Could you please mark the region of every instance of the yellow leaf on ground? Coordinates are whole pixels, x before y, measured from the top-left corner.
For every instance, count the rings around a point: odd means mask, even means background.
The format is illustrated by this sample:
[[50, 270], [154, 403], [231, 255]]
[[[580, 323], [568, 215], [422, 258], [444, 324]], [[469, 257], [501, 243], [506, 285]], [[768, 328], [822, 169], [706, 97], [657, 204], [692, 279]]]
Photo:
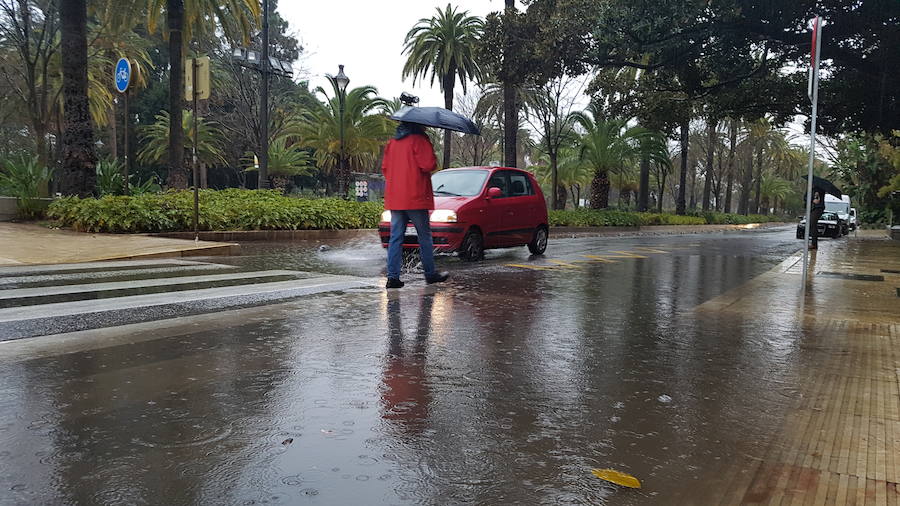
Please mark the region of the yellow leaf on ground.
[[641, 482], [636, 477], [622, 472], [611, 469], [595, 469], [591, 471], [593, 475], [601, 479], [623, 486], [631, 488], [641, 488]]

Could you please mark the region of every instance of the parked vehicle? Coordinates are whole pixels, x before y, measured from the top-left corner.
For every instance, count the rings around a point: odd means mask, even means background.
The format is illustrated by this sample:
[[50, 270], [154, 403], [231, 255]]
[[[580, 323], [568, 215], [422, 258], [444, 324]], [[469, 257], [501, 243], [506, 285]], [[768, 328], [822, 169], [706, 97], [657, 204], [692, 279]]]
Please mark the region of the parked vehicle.
[[856, 208], [850, 208], [850, 213], [849, 226], [850, 230], [856, 230], [859, 226], [858, 220], [858, 216]]
[[[481, 259], [485, 249], [527, 246], [531, 254], [542, 255], [547, 247], [549, 232], [546, 204], [540, 186], [531, 174], [520, 169], [497, 167], [467, 167], [442, 170], [432, 175], [432, 184], [435, 200], [435, 210], [431, 212], [430, 223], [435, 249], [457, 253], [463, 260], [472, 261]], [[383, 247], [387, 247], [390, 235], [390, 211], [384, 211], [379, 231]], [[404, 239], [404, 249], [419, 248], [415, 228], [409, 224]]]
[[836, 214], [840, 223], [840, 229], [842, 234], [846, 236], [849, 232], [850, 212], [850, 197], [847, 195], [843, 195], [841, 199], [829, 194], [826, 194], [825, 199], [825, 207], [826, 212], [831, 212]]
[[[843, 225], [837, 213], [825, 211], [818, 221], [818, 233], [819, 237], [825, 237], [840, 238], [844, 233], [842, 229]], [[805, 235], [806, 218], [802, 218], [798, 225], [796, 235], [797, 239], [803, 239]]]

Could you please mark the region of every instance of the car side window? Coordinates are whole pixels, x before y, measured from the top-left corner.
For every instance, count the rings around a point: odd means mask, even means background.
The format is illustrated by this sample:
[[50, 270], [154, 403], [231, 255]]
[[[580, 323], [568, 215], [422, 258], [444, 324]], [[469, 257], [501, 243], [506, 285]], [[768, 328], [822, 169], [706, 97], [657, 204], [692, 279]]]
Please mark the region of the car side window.
[[510, 183], [510, 195], [514, 197], [519, 196], [529, 196], [534, 194], [529, 178], [524, 174], [516, 172], [508, 172]]
[[499, 188], [503, 192], [500, 198], [509, 197], [510, 195], [508, 179], [503, 172], [495, 172], [491, 177], [488, 184], [488, 188], [495, 187]]

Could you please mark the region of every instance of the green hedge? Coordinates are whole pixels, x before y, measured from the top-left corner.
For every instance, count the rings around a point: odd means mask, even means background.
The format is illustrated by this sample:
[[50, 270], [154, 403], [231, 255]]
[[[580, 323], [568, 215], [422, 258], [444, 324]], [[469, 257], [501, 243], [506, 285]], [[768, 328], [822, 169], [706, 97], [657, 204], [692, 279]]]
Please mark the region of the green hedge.
[[641, 226], [666, 225], [739, 224], [761, 223], [773, 221], [782, 221], [781, 217], [772, 216], [754, 215], [745, 216], [736, 214], [710, 212], [685, 215], [678, 215], [666, 213], [643, 213], [608, 210], [595, 210], [584, 208], [563, 211], [557, 210], [549, 212], [550, 226], [596, 227], [609, 226]]
[[[276, 190], [255, 190], [227, 189], [227, 190], [200, 190], [199, 229], [204, 230], [273, 230], [374, 228], [378, 224], [383, 207], [380, 202], [356, 202], [337, 199], [306, 199], [286, 197]], [[105, 196], [99, 199], [70, 197], [59, 199], [52, 203], [47, 216], [79, 231], [125, 233], [184, 231], [192, 230], [193, 196], [192, 191], [170, 191], [165, 193], [130, 196]]]

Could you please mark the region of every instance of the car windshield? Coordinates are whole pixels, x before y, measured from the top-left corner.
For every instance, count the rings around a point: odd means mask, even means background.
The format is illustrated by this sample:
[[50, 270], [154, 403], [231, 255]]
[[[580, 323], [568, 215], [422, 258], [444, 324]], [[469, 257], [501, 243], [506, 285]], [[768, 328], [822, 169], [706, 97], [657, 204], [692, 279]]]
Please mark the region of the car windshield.
[[463, 170], [441, 171], [432, 175], [432, 180], [433, 194], [436, 196], [474, 196], [480, 194], [488, 174], [487, 170], [474, 169], [472, 170]]
[[826, 200], [825, 207], [826, 211], [837, 213], [845, 214], [849, 214], [848, 204], [844, 202], [827, 202]]
[[826, 212], [822, 214], [822, 216], [818, 219], [821, 221], [836, 221], [838, 218], [837, 214], [836, 214], [832, 212]]

